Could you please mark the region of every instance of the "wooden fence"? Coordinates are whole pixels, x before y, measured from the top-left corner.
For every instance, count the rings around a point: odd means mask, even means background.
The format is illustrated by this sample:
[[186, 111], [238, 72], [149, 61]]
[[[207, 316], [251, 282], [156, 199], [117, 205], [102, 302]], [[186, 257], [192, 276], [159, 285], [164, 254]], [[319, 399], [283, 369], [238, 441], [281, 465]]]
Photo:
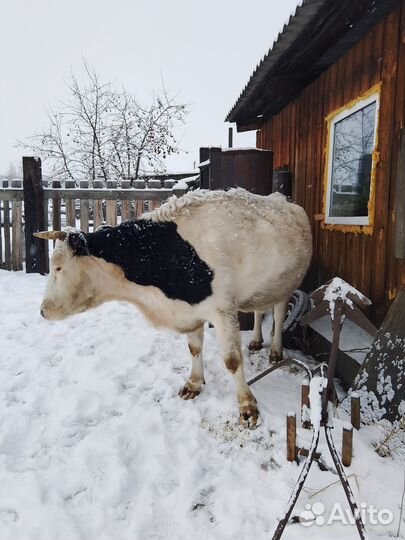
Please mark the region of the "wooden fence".
[[49, 269], [49, 248], [47, 243], [33, 237], [33, 232], [50, 229], [59, 230], [65, 226], [77, 227], [86, 232], [91, 232], [102, 224], [116, 225], [120, 221], [139, 217], [144, 211], [153, 209], [159, 206], [173, 194], [182, 195], [186, 190], [173, 189], [175, 182], [170, 180], [149, 180], [146, 185], [143, 180], [136, 180], [132, 188], [129, 181], [123, 181], [118, 189], [116, 181], [108, 181], [106, 188], [103, 181], [95, 181], [90, 189], [88, 181], [81, 181], [79, 187], [72, 181], [66, 181], [63, 188], [58, 181], [53, 181], [50, 186], [44, 185], [41, 172], [41, 161], [36, 158], [23, 158], [24, 180], [11, 181], [9, 186], [0, 188], [0, 268], [10, 270], [22, 270], [24, 260], [27, 272], [47, 273]]
[[21, 180], [14, 180], [10, 182], [10, 188], [6, 188], [0, 189], [0, 268], [10, 270], [21, 270], [23, 266], [23, 192]]

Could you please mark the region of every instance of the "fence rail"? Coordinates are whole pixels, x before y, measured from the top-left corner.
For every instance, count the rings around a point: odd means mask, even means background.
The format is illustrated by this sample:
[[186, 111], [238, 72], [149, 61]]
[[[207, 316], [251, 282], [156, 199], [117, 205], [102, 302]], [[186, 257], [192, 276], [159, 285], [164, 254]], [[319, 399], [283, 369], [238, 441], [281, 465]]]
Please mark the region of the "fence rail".
[[[156, 200], [160, 202], [165, 200], [175, 192], [171, 189], [167, 189], [163, 188], [159, 189], [127, 189], [73, 189], [75, 190], [63, 189], [45, 188], [42, 193], [46, 199], [54, 199], [58, 198], [69, 199], [81, 199], [98, 200], [102, 199], [111, 200], [140, 200], [144, 201], [151, 200]], [[184, 190], [177, 190], [179, 191], [184, 192]]]
[[116, 225], [120, 221], [138, 218], [146, 210], [151, 210], [158, 207], [172, 195], [180, 196], [187, 190], [174, 188], [175, 181], [164, 181], [150, 180], [148, 185], [141, 181], [136, 181], [135, 187], [131, 187], [129, 181], [122, 181], [120, 188], [115, 181], [107, 181], [107, 187], [103, 187], [103, 181], [93, 181], [93, 187], [89, 189], [89, 182], [83, 180], [78, 188], [74, 182], [67, 181], [62, 188], [59, 182], [52, 182], [52, 187], [43, 187], [40, 159], [23, 157], [24, 181], [11, 181], [11, 188], [0, 188], [0, 268], [8, 270], [21, 270], [25, 260], [27, 272], [47, 273], [49, 266], [49, 249], [47, 243], [33, 237], [32, 232], [51, 229], [59, 230], [65, 226], [77, 227], [86, 232], [91, 232], [102, 224]]

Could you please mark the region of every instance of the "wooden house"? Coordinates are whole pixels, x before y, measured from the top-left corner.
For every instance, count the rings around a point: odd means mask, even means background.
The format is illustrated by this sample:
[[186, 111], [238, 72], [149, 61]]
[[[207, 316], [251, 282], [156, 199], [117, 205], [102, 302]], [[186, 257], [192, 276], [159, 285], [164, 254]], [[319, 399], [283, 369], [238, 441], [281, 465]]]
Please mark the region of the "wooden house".
[[294, 199], [305, 208], [311, 220], [314, 240], [314, 255], [307, 285], [312, 288], [338, 274], [373, 300], [372, 320], [377, 323], [381, 322], [398, 291], [405, 283], [405, 0], [304, 0], [253, 73], [225, 120], [236, 123], [238, 131], [257, 130], [257, 148], [272, 150], [274, 168], [291, 170]]

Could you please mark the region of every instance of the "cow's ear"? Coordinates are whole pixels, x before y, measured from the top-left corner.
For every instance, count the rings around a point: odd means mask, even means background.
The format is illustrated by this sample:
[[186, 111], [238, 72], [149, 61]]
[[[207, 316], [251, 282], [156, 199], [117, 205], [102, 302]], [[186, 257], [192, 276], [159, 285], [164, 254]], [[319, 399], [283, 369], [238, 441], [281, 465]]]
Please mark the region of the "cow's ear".
[[83, 232], [79, 231], [69, 232], [67, 238], [67, 242], [74, 256], [85, 256], [89, 255], [89, 251], [86, 236]]

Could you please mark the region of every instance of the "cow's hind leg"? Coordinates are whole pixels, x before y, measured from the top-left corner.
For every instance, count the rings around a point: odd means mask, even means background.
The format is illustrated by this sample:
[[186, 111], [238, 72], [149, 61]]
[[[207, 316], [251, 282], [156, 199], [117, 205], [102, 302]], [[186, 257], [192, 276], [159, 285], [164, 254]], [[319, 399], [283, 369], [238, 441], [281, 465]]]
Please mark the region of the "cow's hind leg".
[[226, 367], [233, 377], [236, 385], [238, 404], [239, 402], [240, 423], [244, 426], [253, 429], [257, 426], [259, 419], [259, 414], [256, 400], [246, 382], [244, 373], [243, 360], [240, 343], [240, 331], [237, 317], [237, 313], [227, 313], [221, 313], [217, 320], [214, 324], [223, 354]]
[[263, 317], [263, 313], [255, 311], [254, 314], [254, 325], [252, 338], [247, 348], [251, 351], [257, 351], [262, 349], [263, 342], [262, 325]]
[[192, 367], [190, 376], [183, 388], [179, 391], [179, 395], [181, 398], [186, 400], [193, 399], [200, 394], [204, 380], [204, 375], [202, 359], [203, 337], [204, 328], [202, 325], [201, 327], [187, 335], [188, 345], [192, 359]]
[[270, 362], [280, 362], [283, 358], [282, 331], [284, 322], [287, 309], [288, 301], [284, 301], [274, 305], [273, 311], [273, 317], [272, 338], [270, 352]]

